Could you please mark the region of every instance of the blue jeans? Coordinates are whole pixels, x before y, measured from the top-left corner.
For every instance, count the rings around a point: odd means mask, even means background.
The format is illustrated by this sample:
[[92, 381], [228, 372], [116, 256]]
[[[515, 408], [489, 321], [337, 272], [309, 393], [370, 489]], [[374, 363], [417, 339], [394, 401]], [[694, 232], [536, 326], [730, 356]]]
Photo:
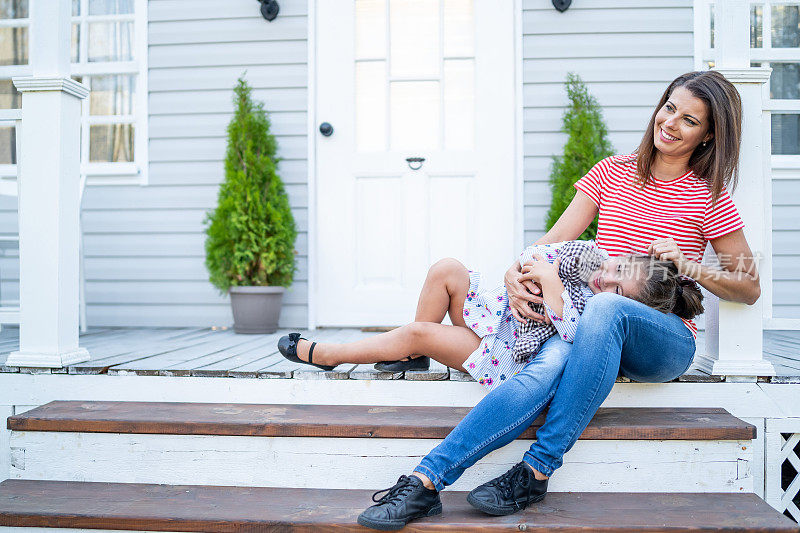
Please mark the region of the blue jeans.
[[537, 432], [537, 439], [522, 459], [545, 475], [550, 475], [563, 463], [563, 455], [572, 447], [609, 393], [619, 373], [639, 382], [666, 382], [681, 375], [690, 367], [695, 351], [695, 343], [691, 333], [676, 315], [662, 313], [633, 300], [611, 293], [600, 293], [589, 299], [581, 318], [573, 344], [566, 343], [557, 336], [550, 338], [531, 362], [518, 374], [483, 398], [445, 439], [424, 458], [415, 470], [426, 475], [439, 490], [455, 482], [467, 468], [492, 451], [510, 443], [532, 424], [549, 403], [545, 424]]

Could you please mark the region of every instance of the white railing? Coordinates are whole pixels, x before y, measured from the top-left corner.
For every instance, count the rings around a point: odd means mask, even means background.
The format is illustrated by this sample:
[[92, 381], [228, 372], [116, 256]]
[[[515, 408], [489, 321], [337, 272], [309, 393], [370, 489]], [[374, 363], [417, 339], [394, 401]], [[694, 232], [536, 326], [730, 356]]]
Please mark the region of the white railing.
[[[0, 196], [4, 196], [17, 198], [19, 194], [18, 179], [18, 164], [1, 164], [0, 169]], [[15, 132], [15, 151], [18, 161], [21, 151], [21, 121], [22, 113], [21, 109], [12, 109], [10, 110], [0, 110], [0, 127], [13, 127]], [[0, 328], [4, 324], [20, 324], [20, 308], [18, 303], [16, 306], [4, 305], [0, 301]], [[0, 237], [0, 255], [7, 255], [9, 251], [19, 250], [19, 233], [9, 233], [1, 232]]]
[[31, 76], [11, 78], [15, 87], [22, 95], [22, 144], [27, 149], [19, 154], [18, 193], [20, 260], [20, 348], [10, 354], [6, 362], [7, 366], [59, 368], [90, 359], [88, 351], [79, 346], [79, 209], [81, 101], [89, 95], [89, 89], [70, 77], [71, 0], [59, 0], [50, 2], [31, 2], [30, 11], [31, 26], [30, 57]]
[[[771, 212], [772, 198], [772, 185], [769, 176], [771, 141], [763, 122], [770, 118], [764, 111], [763, 93], [765, 84], [769, 81], [771, 69], [750, 66], [750, 5], [748, 0], [726, 0], [715, 5], [715, 44], [717, 55], [715, 69], [724, 75], [738, 89], [742, 104], [742, 148], [739, 160], [739, 182], [733, 198], [745, 223], [744, 233], [754, 254], [763, 258], [760, 271], [762, 294], [772, 291], [771, 240], [771, 216], [764, 215]], [[743, 379], [754, 380], [756, 376], [776, 375], [773, 365], [764, 359], [763, 346], [764, 316], [770, 314], [771, 297], [761, 298], [752, 306], [722, 300], [709, 306], [706, 313], [706, 340], [705, 353], [699, 353], [695, 360], [702, 369], [716, 375], [739, 376]]]

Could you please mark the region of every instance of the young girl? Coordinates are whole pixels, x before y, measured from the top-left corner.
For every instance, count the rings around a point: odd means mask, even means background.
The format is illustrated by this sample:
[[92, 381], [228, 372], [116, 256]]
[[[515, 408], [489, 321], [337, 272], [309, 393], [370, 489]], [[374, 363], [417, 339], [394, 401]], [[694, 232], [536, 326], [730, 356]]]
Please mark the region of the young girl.
[[[558, 333], [565, 341], [572, 342], [586, 300], [598, 292], [613, 292], [638, 301], [666, 313], [672, 312], [688, 320], [703, 312], [701, 293], [693, 280], [679, 277], [672, 261], [657, 261], [646, 255], [609, 256], [592, 241], [567, 241], [554, 244], [529, 246], [521, 255], [520, 264], [524, 264], [532, 258], [536, 260], [529, 271], [542, 288], [545, 312], [552, 325], [540, 325], [530, 321], [520, 324], [512, 317], [504, 285], [486, 290], [480, 288], [480, 273], [470, 271], [454, 259], [444, 259], [431, 267], [420, 295], [415, 322], [388, 332], [355, 342], [343, 344], [309, 342], [297, 333], [282, 337], [278, 343], [279, 351], [290, 361], [310, 364], [328, 370], [342, 363], [363, 363], [400, 360], [425, 354], [452, 368], [465, 370], [487, 389], [492, 390], [521, 370], [546, 339]], [[449, 313], [453, 326], [441, 325], [445, 313]]]

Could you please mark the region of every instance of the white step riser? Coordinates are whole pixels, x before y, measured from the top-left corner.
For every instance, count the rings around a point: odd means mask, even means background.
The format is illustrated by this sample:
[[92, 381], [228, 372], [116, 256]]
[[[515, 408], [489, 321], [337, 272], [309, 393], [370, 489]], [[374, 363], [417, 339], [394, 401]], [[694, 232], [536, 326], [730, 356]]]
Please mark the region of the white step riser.
[[[167, 435], [46, 432], [11, 432], [11, 478], [53, 480], [321, 488], [354, 488], [375, 489], [391, 486], [400, 474], [409, 473], [439, 441], [423, 439], [372, 439]], [[549, 487], [551, 491], [691, 492], [753, 492], [754, 484], [751, 470], [753, 451], [750, 441], [599, 441], [583, 440], [565, 455], [565, 464], [552, 479]], [[468, 490], [500, 474], [519, 461], [532, 442], [518, 440], [488, 456], [465, 473], [452, 489]]]

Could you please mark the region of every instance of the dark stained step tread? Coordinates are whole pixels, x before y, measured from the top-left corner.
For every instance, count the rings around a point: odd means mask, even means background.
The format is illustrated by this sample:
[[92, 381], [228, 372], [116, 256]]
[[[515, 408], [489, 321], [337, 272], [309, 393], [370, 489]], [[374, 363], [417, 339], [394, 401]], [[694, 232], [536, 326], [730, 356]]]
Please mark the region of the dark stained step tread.
[[[41, 431], [248, 436], [441, 439], [445, 437], [471, 408], [441, 407], [401, 407], [371, 406], [236, 404], [232, 403], [142, 402], [54, 401], [21, 414], [8, 417], [7, 428], [16, 431]], [[756, 428], [719, 408], [601, 408], [580, 438], [595, 440], [750, 440], [756, 437]], [[544, 420], [542, 415], [520, 438], [532, 439]]]
[[[369, 531], [356, 524], [356, 516], [371, 503], [369, 490], [347, 490], [77, 482], [24, 480], [7, 480], [0, 483], [0, 526], [223, 532], [272, 532]], [[466, 492], [444, 491], [442, 495], [444, 511], [442, 515], [412, 522], [402, 531], [413, 532], [452, 530], [466, 533], [495, 530], [536, 532], [555, 531], [632, 532], [679, 531], [798, 532], [797, 524], [773, 509], [754, 494], [722, 493], [551, 493], [541, 502], [520, 513], [504, 517], [491, 517], [472, 508], [466, 501]]]

